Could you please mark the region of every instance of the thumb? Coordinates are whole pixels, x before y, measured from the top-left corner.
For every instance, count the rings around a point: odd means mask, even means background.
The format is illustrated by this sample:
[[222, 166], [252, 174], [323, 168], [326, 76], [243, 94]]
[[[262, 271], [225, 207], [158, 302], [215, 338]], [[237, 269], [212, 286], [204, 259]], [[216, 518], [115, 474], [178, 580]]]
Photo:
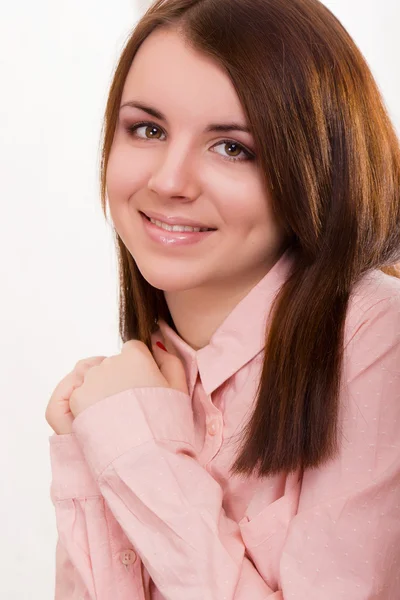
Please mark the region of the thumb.
[[181, 391], [186, 394], [189, 394], [185, 369], [183, 364], [179, 357], [161, 348], [156, 344], [153, 345], [154, 358], [162, 374], [171, 388]]

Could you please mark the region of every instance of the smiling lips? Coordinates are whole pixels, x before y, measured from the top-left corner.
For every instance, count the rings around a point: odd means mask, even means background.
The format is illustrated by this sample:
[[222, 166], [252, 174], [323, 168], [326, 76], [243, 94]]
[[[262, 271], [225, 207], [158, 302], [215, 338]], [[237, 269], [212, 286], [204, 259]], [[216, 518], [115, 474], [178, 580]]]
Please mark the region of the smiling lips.
[[216, 230], [207, 230], [203, 231], [190, 229], [189, 231], [185, 230], [176, 230], [160, 222], [153, 223], [144, 213], [140, 213], [145, 230], [150, 238], [155, 242], [165, 247], [172, 248], [184, 245], [195, 244], [209, 237]]
[[167, 231], [186, 232], [200, 232], [211, 231], [211, 229], [207, 228], [193, 227], [185, 225], [169, 225], [159, 220], [149, 219], [150, 222], [163, 229]]
[[178, 226], [185, 227], [197, 228], [205, 230], [214, 230], [216, 229], [209, 226], [182, 216], [176, 216], [168, 217], [164, 215], [150, 211], [145, 212], [141, 211], [148, 218], [171, 227], [175, 225]]

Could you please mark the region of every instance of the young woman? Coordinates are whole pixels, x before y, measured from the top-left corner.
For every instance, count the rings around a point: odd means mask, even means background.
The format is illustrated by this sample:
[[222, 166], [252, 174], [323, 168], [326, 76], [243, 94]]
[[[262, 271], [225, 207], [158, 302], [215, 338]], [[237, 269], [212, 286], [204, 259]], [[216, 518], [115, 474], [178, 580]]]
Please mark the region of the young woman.
[[106, 195], [115, 230], [120, 269], [120, 330], [123, 346], [119, 355], [81, 360], [55, 389], [45, 416], [55, 433], [49, 438], [53, 475], [51, 491], [57, 518], [56, 600], [397, 600], [400, 596], [400, 274], [400, 158], [398, 141], [369, 68], [347, 32], [326, 7], [313, 0], [156, 0], [135, 28], [118, 63], [106, 108], [102, 168], [102, 203], [106, 216]]

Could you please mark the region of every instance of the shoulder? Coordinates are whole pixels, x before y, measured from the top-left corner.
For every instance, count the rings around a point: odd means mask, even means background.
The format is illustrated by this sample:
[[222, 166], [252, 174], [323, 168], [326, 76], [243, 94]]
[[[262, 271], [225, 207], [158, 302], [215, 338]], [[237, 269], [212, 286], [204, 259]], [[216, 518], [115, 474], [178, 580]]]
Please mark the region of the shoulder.
[[[388, 421], [395, 427], [395, 435], [399, 436], [400, 412], [400, 379], [398, 375], [400, 360], [400, 280], [379, 271], [373, 271], [358, 283], [350, 302], [348, 323], [346, 327], [346, 333], [343, 376], [348, 385], [350, 396], [350, 402], [354, 410], [353, 418], [355, 423], [360, 423], [360, 431], [364, 430], [364, 423], [379, 423], [378, 428], [375, 432], [375, 438], [381, 435], [380, 426], [389, 431]], [[382, 418], [382, 411], [392, 415], [386, 420]]]
[[379, 328], [382, 335], [397, 336], [400, 340], [400, 279], [386, 274], [379, 270], [372, 270], [363, 276], [354, 286], [350, 296], [346, 319], [346, 344], [360, 331], [370, 331], [374, 336]]

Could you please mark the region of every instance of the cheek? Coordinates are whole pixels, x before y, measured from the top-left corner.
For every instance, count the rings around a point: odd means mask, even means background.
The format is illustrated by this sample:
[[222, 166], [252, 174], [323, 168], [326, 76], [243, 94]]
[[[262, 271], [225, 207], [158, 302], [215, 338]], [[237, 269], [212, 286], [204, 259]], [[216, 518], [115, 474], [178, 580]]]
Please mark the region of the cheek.
[[110, 201], [113, 199], [121, 200], [126, 199], [133, 195], [136, 191], [142, 187], [146, 178], [145, 175], [144, 165], [140, 165], [140, 153], [134, 153], [131, 149], [118, 146], [111, 151], [108, 163], [106, 179], [107, 183], [107, 190]]
[[229, 185], [219, 197], [219, 210], [224, 222], [232, 225], [243, 231], [248, 231], [255, 228], [257, 229], [264, 228], [267, 224], [272, 222], [273, 216], [269, 197], [258, 181], [245, 176], [241, 181], [235, 181], [235, 185]]

